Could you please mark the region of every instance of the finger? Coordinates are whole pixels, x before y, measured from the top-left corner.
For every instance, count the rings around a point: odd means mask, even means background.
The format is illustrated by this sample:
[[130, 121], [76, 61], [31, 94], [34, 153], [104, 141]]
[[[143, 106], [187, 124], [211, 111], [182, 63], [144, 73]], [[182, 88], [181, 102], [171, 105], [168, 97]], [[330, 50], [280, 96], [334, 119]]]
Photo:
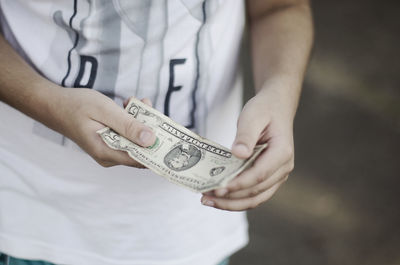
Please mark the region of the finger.
[[232, 148], [232, 153], [236, 156], [244, 159], [250, 157], [254, 148], [256, 144], [260, 138], [260, 136], [269, 123], [267, 115], [260, 115], [259, 109], [254, 101], [248, 103], [243, 109], [238, 121], [237, 130], [236, 136]]
[[224, 198], [233, 199], [238, 199], [254, 197], [262, 193], [271, 188], [276, 184], [282, 181], [286, 182], [288, 178], [288, 174], [287, 165], [279, 170], [272, 176], [263, 182], [250, 188], [233, 192], [229, 193], [224, 196]]
[[249, 188], [263, 182], [268, 178], [274, 174], [277, 170], [287, 163], [288, 163], [291, 158], [282, 148], [279, 148], [280, 145], [271, 143], [267, 148], [257, 159], [252, 167], [242, 172], [239, 176], [235, 178], [228, 184], [226, 188], [231, 192]]
[[123, 106], [125, 109], [131, 99], [133, 97], [130, 97], [126, 99], [123, 101]]
[[105, 161], [105, 165], [102, 164], [102, 166], [109, 167], [117, 165], [123, 165], [138, 168], [146, 168], [145, 166], [130, 157], [126, 152], [122, 151], [113, 150], [109, 148], [107, 149], [110, 151], [106, 151], [104, 155], [104, 159], [108, 159]]
[[124, 165], [139, 168], [144, 168], [144, 166], [130, 157], [126, 152], [114, 150], [108, 147], [101, 139], [101, 137], [95, 132], [103, 127], [102, 125], [94, 121], [92, 121], [87, 124], [86, 132], [93, 132], [86, 135], [90, 138], [85, 140], [85, 143], [88, 143], [88, 146], [83, 146], [88, 153], [101, 165], [105, 167], [109, 167], [117, 165]]
[[153, 145], [155, 141], [156, 137], [154, 133], [151, 129], [135, 119], [133, 116], [127, 113], [121, 108], [111, 100], [106, 100], [103, 103], [101, 108], [97, 109], [97, 112], [93, 114], [95, 120], [113, 129], [121, 135], [133, 142], [141, 146], [146, 147]]
[[[101, 160], [101, 161], [96, 160], [97, 163], [104, 167], [110, 167], [118, 165], [122, 165], [142, 169], [146, 168], [145, 166], [136, 161], [129, 157], [123, 158], [125, 157], [118, 157], [119, 155], [114, 154], [110, 154], [110, 158], [114, 159], [116, 161], [105, 161]], [[121, 151], [118, 151], [114, 150], [114, 152], [119, 152], [123, 155], [125, 154]]]
[[142, 101], [142, 102], [150, 107], [153, 107], [151, 100], [148, 98], [144, 98], [140, 100]]
[[252, 209], [258, 206], [262, 203], [270, 199], [273, 195], [278, 189], [283, 182], [279, 182], [272, 187], [268, 190], [254, 197], [242, 199], [231, 199], [203, 196], [201, 200], [202, 204], [212, 207], [224, 210], [235, 211], [240, 211], [245, 210]]
[[[151, 100], [148, 98], [144, 98], [140, 100], [142, 101], [140, 102], [142, 102], [147, 105], [151, 107], [153, 107]], [[135, 97], [131, 97], [126, 99], [125, 99], [123, 103], [124, 108], [126, 108], [126, 107], [131, 99]]]
[[207, 196], [215, 196], [214, 191], [207, 191], [209, 192], [202, 193], [202, 195]]

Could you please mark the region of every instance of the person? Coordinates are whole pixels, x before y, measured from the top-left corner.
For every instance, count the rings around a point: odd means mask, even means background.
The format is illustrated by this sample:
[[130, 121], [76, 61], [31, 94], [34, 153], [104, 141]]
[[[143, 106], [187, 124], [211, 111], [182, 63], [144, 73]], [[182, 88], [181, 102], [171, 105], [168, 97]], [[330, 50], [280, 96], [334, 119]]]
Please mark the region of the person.
[[[0, 250], [5, 261], [15, 264], [39, 264], [57, 264], [114, 265], [133, 264], [214, 265], [226, 259], [248, 242], [245, 211], [267, 201], [287, 178], [294, 166], [293, 123], [303, 78], [313, 39], [312, 21], [309, 0], [179, 0], [114, 0], [58, 0], [24, 1], [0, 0], [2, 36], [0, 42]], [[225, 146], [232, 146], [232, 153], [241, 158], [249, 157], [255, 144], [268, 142], [268, 148], [258, 157], [253, 166], [235, 178], [224, 188], [200, 195], [183, 189], [144, 169], [124, 152], [112, 150], [103, 143], [96, 131], [107, 126], [134, 142], [146, 148], [155, 142], [154, 132], [124, 111], [121, 103], [132, 96], [141, 99], [188, 128]], [[245, 24], [245, 12], [248, 17], [252, 61], [256, 94], [241, 108], [242, 75], [239, 66], [239, 55]]]

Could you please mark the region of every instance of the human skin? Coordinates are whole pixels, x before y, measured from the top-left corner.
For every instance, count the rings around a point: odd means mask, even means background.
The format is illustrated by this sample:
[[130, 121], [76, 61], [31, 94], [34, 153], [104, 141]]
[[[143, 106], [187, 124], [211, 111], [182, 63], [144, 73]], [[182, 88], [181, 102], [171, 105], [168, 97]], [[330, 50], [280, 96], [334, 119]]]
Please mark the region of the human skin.
[[203, 194], [201, 202], [205, 205], [225, 210], [238, 211], [254, 208], [269, 199], [287, 179], [294, 166], [293, 123], [300, 95], [303, 79], [313, 40], [313, 28], [310, 4], [308, 0], [247, 0], [247, 8], [249, 20], [253, 70], [256, 95], [246, 103], [238, 120], [236, 137], [232, 149], [233, 154], [241, 158], [248, 158], [257, 143], [268, 143], [267, 149], [258, 157], [253, 166], [242, 173], [229, 183], [227, 187]]
[[[247, 0], [250, 23], [254, 77], [257, 95], [246, 104], [239, 118], [236, 138], [232, 150], [233, 154], [242, 158], [248, 158], [256, 143], [268, 142], [268, 149], [258, 158], [253, 167], [247, 170], [228, 184], [227, 188], [205, 194], [202, 198], [203, 204], [221, 209], [236, 211], [250, 209], [269, 199], [285, 180], [293, 167], [293, 121], [297, 106], [304, 74], [312, 42], [312, 30], [311, 13], [308, 1], [302, 0]], [[72, 89], [59, 86], [37, 74], [9, 45], [0, 34], [0, 100], [71, 139], [75, 142], [101, 165], [106, 167], [120, 165], [144, 167], [130, 158], [126, 153], [109, 149], [95, 132], [107, 126], [134, 142], [142, 146], [151, 146], [155, 140], [155, 135], [150, 129], [137, 121], [109, 98], [94, 90], [77, 88]], [[150, 104], [149, 100], [144, 100], [145, 104]]]
[[[131, 159], [127, 153], [110, 149], [97, 134], [96, 131], [107, 126], [134, 142], [144, 147], [151, 146], [155, 140], [155, 136], [152, 130], [135, 119], [109, 98], [94, 90], [82, 88], [66, 88], [59, 86], [37, 74], [10, 46], [0, 34], [0, 100], [56, 131], [61, 133], [75, 142], [101, 165], [107, 167], [118, 165], [124, 165], [142, 168], [141, 164]], [[150, 104], [148, 100], [144, 100], [145, 104]]]

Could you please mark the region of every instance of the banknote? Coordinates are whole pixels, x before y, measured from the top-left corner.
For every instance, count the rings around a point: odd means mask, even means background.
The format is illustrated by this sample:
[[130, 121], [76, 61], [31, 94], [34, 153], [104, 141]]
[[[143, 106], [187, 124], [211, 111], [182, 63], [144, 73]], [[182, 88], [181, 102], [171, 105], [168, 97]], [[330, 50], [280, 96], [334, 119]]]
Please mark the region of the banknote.
[[132, 97], [126, 108], [129, 114], [152, 129], [156, 136], [156, 141], [152, 146], [145, 148], [134, 143], [107, 127], [102, 129], [97, 132], [108, 146], [113, 149], [127, 152], [131, 158], [142, 164], [157, 174], [161, 175], [171, 182], [196, 192], [205, 192], [226, 186], [227, 183], [252, 164], [259, 154], [266, 148], [267, 144], [259, 145], [256, 146], [251, 157], [245, 160], [235, 157], [230, 150], [219, 144], [204, 138], [189, 130], [158, 111]]

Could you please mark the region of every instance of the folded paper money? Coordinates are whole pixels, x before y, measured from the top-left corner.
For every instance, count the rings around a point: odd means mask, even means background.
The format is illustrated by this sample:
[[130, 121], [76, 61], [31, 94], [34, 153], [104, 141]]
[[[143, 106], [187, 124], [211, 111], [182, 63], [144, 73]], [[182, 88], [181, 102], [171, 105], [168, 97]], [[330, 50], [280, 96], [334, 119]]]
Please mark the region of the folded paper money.
[[235, 157], [230, 150], [220, 145], [202, 137], [175, 122], [165, 115], [132, 97], [126, 108], [129, 114], [133, 115], [137, 120], [145, 124], [152, 129], [156, 136], [156, 141], [152, 146], [145, 148], [138, 145], [123, 137], [108, 127], [97, 131], [103, 140], [110, 148], [127, 152], [131, 158], [142, 164], [154, 172], [166, 178], [167, 180], [196, 192], [205, 192], [226, 186], [227, 183], [252, 164], [259, 154], [266, 148], [267, 144], [259, 145], [256, 146], [251, 157], [245, 160]]

